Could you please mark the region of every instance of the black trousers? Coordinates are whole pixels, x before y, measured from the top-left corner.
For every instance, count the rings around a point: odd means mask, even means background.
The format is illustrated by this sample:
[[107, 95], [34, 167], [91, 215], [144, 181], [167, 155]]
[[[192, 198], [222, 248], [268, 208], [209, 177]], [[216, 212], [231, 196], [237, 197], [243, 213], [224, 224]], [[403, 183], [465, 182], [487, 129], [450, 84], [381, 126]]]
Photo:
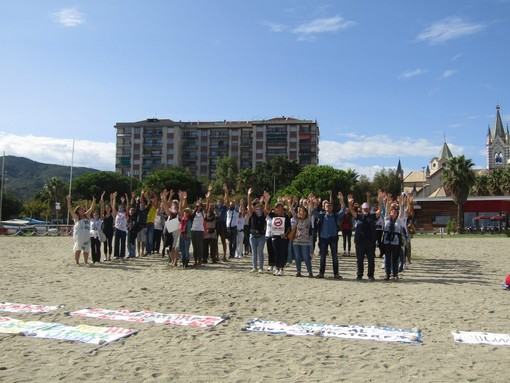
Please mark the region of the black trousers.
[[364, 273], [364, 259], [366, 255], [368, 266], [367, 276], [370, 278], [374, 277], [375, 267], [375, 241], [369, 240], [361, 240], [355, 243], [356, 247], [357, 267], [357, 276], [362, 277]]
[[91, 238], [91, 245], [92, 261], [93, 263], [100, 262], [101, 260], [101, 241], [97, 238]]

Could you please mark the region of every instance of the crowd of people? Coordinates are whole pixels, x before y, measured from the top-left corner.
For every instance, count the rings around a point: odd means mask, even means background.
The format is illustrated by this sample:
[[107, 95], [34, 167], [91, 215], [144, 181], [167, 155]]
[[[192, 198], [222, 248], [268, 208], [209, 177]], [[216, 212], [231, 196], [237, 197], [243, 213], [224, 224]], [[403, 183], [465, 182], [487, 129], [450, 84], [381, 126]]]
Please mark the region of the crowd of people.
[[[377, 206], [370, 206], [370, 192], [360, 206], [349, 193], [346, 200], [341, 192], [337, 193], [338, 209], [334, 208], [333, 192], [329, 192], [329, 199], [323, 200], [312, 193], [305, 197], [281, 197], [271, 203], [271, 196], [267, 191], [256, 197], [250, 187], [245, 198], [232, 198], [226, 185], [223, 185], [224, 196], [215, 201], [211, 200], [212, 185], [208, 189], [205, 199], [199, 198], [192, 206], [188, 205], [187, 191], [164, 190], [158, 194], [145, 191], [118, 196], [117, 191], [111, 194], [107, 204], [102, 193], [99, 204], [94, 198], [89, 205], [72, 207], [71, 197], [67, 197], [68, 208], [74, 221], [74, 256], [76, 265], [93, 265], [97, 263], [114, 261], [123, 262], [130, 258], [144, 257], [155, 254], [168, 259], [168, 264], [174, 267], [198, 267], [207, 263], [228, 262], [233, 259], [251, 256], [252, 273], [269, 273], [280, 276], [294, 264], [296, 277], [325, 278], [327, 260], [330, 255], [334, 279], [341, 279], [338, 246], [340, 233], [343, 239], [343, 256], [351, 256], [351, 243], [353, 237], [357, 268], [356, 280], [362, 280], [365, 275], [365, 258], [367, 262], [366, 278], [374, 282], [376, 250], [384, 260], [385, 280], [398, 280], [400, 274], [411, 261], [411, 240], [413, 232], [413, 198], [403, 193], [395, 197], [379, 190], [377, 197]], [[311, 261], [317, 247], [320, 259], [318, 273], [314, 274]], [[87, 259], [92, 251], [92, 263]], [[302, 272], [303, 262], [307, 273]]]

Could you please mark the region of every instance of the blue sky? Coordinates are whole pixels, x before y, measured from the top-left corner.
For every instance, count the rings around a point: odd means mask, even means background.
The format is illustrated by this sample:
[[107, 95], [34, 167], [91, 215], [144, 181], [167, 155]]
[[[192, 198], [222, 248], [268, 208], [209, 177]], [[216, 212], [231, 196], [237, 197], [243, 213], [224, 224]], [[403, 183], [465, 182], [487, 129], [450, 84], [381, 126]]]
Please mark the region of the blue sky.
[[487, 128], [493, 125], [498, 103], [505, 126], [510, 119], [510, 0], [435, 0], [343, 1], [267, 0], [111, 1], [5, 0], [0, 3], [0, 122], [0, 151], [8, 155], [24, 156], [42, 162], [70, 165], [73, 141], [75, 139], [74, 165], [114, 171], [115, 151], [115, 123], [137, 121], [152, 117], [187, 121], [246, 120], [284, 116], [317, 120], [320, 127], [320, 163], [342, 169], [353, 168], [360, 174], [372, 175], [378, 169], [396, 167], [399, 158], [405, 171], [419, 170], [438, 154], [445, 139], [454, 155], [464, 155], [481, 168], [486, 167], [485, 150]]

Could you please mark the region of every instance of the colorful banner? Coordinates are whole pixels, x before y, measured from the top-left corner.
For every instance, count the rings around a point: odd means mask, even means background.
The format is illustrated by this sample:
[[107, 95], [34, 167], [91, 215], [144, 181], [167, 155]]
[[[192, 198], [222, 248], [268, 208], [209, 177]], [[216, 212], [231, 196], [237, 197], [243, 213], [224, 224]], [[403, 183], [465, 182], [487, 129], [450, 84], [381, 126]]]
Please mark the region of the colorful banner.
[[125, 321], [143, 323], [148, 323], [169, 324], [183, 326], [190, 326], [207, 328], [208, 327], [213, 327], [227, 319], [227, 316], [218, 317], [190, 315], [186, 314], [166, 314], [149, 311], [144, 311], [134, 312], [127, 310], [109, 310], [97, 308], [98, 309], [87, 309], [89, 308], [67, 313], [72, 316], [87, 317], [101, 319]]
[[488, 333], [480, 332], [451, 331], [452, 334], [456, 343], [473, 344], [482, 344], [499, 345], [510, 346], [510, 335], [508, 334]]
[[13, 334], [18, 334], [33, 337], [63, 340], [80, 342], [98, 345], [105, 345], [119, 339], [124, 338], [137, 333], [139, 331], [131, 329], [114, 327], [102, 327], [83, 325], [79, 325], [75, 327], [56, 323], [47, 323], [35, 321], [27, 322], [6, 317], [0, 317], [0, 333]]
[[43, 306], [39, 305], [21, 304], [5, 302], [0, 302], [0, 311], [16, 313], [46, 313], [50, 311], [56, 310], [62, 306]]
[[0, 333], [9, 334], [20, 334], [24, 335], [40, 329], [49, 328], [57, 326], [59, 324], [52, 323], [48, 323], [36, 321], [24, 321], [15, 319], [8, 317], [0, 317]]
[[310, 335], [326, 337], [333, 337], [390, 342], [397, 342], [414, 344], [421, 343], [421, 330], [404, 330], [391, 327], [371, 326], [349, 325], [335, 325], [315, 323], [299, 323], [291, 325], [278, 321], [272, 321], [255, 318], [248, 322], [248, 327], [244, 328], [245, 331], [260, 332], [267, 332], [273, 334], [282, 334], [302, 336], [306, 335]]

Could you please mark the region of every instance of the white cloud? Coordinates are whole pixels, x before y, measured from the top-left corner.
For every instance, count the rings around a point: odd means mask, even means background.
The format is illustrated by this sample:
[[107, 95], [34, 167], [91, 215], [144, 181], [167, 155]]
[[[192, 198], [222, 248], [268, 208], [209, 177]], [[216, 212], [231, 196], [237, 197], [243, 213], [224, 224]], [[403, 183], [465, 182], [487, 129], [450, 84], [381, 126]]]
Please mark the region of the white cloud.
[[[387, 159], [393, 159], [415, 157], [425, 157], [432, 158], [438, 155], [442, 145], [435, 145], [424, 139], [403, 138], [399, 139], [384, 135], [378, 135], [374, 136], [360, 136], [356, 137], [350, 136], [348, 140], [341, 142], [335, 141], [321, 140], [319, 144], [319, 163], [322, 165], [329, 165], [336, 168], [345, 169], [350, 168], [354, 170], [359, 174], [363, 174], [372, 177], [375, 172], [384, 168], [379, 164]], [[366, 163], [368, 159], [373, 159], [374, 165], [369, 166], [359, 164], [362, 162]], [[450, 149], [454, 146], [449, 144]], [[395, 166], [398, 164], [396, 159]]]
[[276, 23], [268, 21], [264, 21], [263, 23], [271, 32], [275, 32], [277, 33], [285, 31], [287, 28], [287, 26], [283, 24]]
[[442, 78], [446, 78], [450, 77], [456, 73], [458, 71], [456, 70], [447, 70], [443, 72], [442, 77]]
[[115, 166], [115, 154], [116, 152], [115, 143], [89, 141], [83, 140], [75, 140], [74, 147], [74, 160], [73, 157], [73, 139], [60, 139], [47, 137], [33, 136], [18, 136], [10, 133], [0, 132], [1, 152], [5, 151], [5, 155], [11, 155], [29, 158], [38, 162], [53, 164], [70, 166], [87, 167], [96, 169], [113, 171]]
[[78, 9], [72, 8], [66, 8], [68, 9], [63, 9], [57, 12], [53, 13], [53, 16], [56, 22], [66, 27], [75, 27], [80, 25], [85, 24], [85, 19], [82, 13], [77, 10]]
[[480, 23], [470, 23], [459, 17], [450, 17], [426, 27], [417, 37], [417, 41], [426, 41], [432, 44], [442, 43], [454, 39], [461, 38], [466, 36], [475, 34], [481, 31], [485, 28], [485, 25]]
[[318, 18], [311, 21], [307, 23], [302, 24], [292, 30], [292, 34], [293, 33], [303, 36], [314, 35], [319, 33], [323, 33], [334, 32], [352, 27], [356, 25], [356, 22], [346, 20], [340, 16], [336, 16], [329, 18]]
[[417, 76], [421, 75], [427, 72], [426, 70], [420, 69], [415, 69], [417, 70], [408, 71], [403, 73], [399, 76], [399, 78], [408, 79]]
[[462, 54], [458, 54], [454, 56], [451, 60], [452, 62], [458, 60], [461, 56], [462, 58]]

